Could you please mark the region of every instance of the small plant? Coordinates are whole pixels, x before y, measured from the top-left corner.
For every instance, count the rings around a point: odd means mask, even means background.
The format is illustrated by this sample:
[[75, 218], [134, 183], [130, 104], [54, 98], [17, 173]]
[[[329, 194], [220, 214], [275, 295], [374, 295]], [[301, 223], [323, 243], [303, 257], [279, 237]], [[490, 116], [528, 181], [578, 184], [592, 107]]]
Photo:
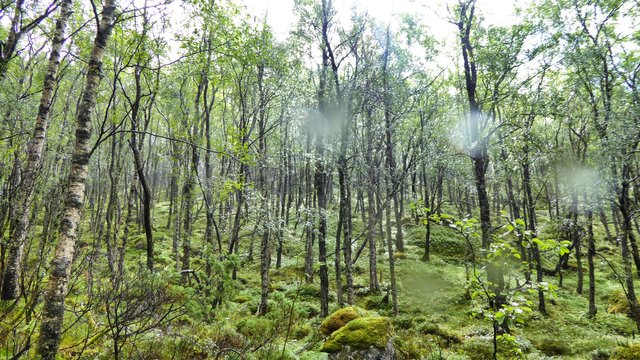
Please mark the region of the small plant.
[[[503, 213], [506, 224], [501, 227], [502, 233], [494, 233], [492, 242], [488, 248], [482, 250], [480, 260], [475, 247], [479, 242], [479, 225], [477, 219], [465, 218], [458, 220], [449, 214], [430, 215], [431, 220], [452, 229], [464, 238], [467, 245], [465, 264], [468, 294], [472, 301], [471, 316], [488, 320], [492, 327], [493, 358], [497, 359], [498, 350], [512, 358], [523, 358], [523, 353], [515, 337], [509, 333], [511, 325], [523, 325], [532, 312], [532, 302], [525, 296], [533, 294], [540, 290], [553, 292], [555, 288], [547, 283], [537, 283], [528, 279], [519, 279], [522, 273], [529, 271], [529, 263], [522, 261], [521, 251], [514, 244], [524, 244], [528, 246], [535, 243], [542, 249], [555, 247], [565, 249], [553, 240], [540, 240], [534, 237], [532, 233], [524, 229], [524, 222], [519, 219], [512, 221]], [[506, 275], [515, 280], [515, 286], [502, 280]]]

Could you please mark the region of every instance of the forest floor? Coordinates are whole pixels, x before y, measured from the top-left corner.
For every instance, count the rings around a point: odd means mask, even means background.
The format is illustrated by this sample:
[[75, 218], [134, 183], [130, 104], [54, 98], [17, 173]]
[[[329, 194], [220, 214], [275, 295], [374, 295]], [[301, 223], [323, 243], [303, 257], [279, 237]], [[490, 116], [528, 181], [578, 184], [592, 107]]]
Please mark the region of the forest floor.
[[[114, 300], [94, 307], [74, 318], [68, 316], [66, 322], [74, 321], [64, 335], [61, 351], [62, 358], [113, 358], [113, 341], [121, 341], [122, 358], [195, 359], [215, 358], [246, 359], [324, 359], [327, 355], [319, 351], [323, 341], [318, 329], [323, 319], [319, 317], [319, 279], [308, 285], [304, 280], [304, 243], [301, 237], [302, 224], [294, 230], [292, 223], [285, 233], [283, 262], [280, 269], [275, 269], [275, 249], [272, 256], [269, 313], [263, 317], [255, 316], [260, 299], [259, 236], [251, 234], [252, 226], [245, 224], [241, 239], [241, 256], [232, 263], [222, 261], [213, 263], [210, 280], [203, 277], [207, 265], [203, 262], [204, 223], [201, 213], [195, 224], [192, 267], [200, 276], [189, 276], [190, 287], [182, 287], [172, 256], [171, 229], [164, 229], [169, 205], [160, 202], [154, 209], [157, 271], [156, 278], [166, 289], [160, 292], [173, 303], [164, 319], [158, 313], [139, 311], [133, 298], [140, 295], [158, 297], [159, 293], [136, 293], [133, 289], [138, 286], [139, 276], [134, 274], [125, 295], [113, 295]], [[406, 359], [492, 359], [492, 323], [473, 314], [472, 303], [465, 286], [464, 240], [446, 227], [432, 226], [431, 258], [429, 262], [421, 261], [425, 231], [423, 226], [411, 223], [404, 225], [406, 252], [395, 255], [398, 284], [399, 315], [392, 318], [396, 349]], [[599, 253], [610, 259], [611, 264], [598, 260], [596, 264], [597, 317], [588, 318], [586, 258], [584, 294], [576, 294], [575, 257], [571, 257], [568, 270], [564, 272], [564, 286], [555, 290], [555, 295], [547, 294], [548, 317], [534, 310], [521, 325], [510, 327], [523, 359], [607, 359], [614, 348], [634, 343], [635, 325], [626, 314], [607, 312], [620, 296], [621, 285], [611, 267], [620, 269], [618, 248], [603, 240], [603, 230], [596, 226]], [[380, 316], [392, 316], [386, 291], [389, 287], [388, 255], [381, 251], [378, 258], [382, 293], [369, 295], [366, 250], [354, 268], [355, 305]], [[134, 227], [127, 256], [127, 268], [143, 268], [145, 261], [144, 238]], [[71, 289], [67, 306], [79, 310], [87, 301], [83, 285]], [[136, 327], [136, 316], [157, 319], [158, 327], [147, 319], [148, 331], [128, 335], [127, 330]], [[113, 312], [119, 307], [125, 325], [117, 336], [105, 325], [113, 323]], [[337, 310], [335, 279], [331, 277], [330, 312]], [[245, 256], [253, 235], [256, 254], [252, 261]], [[354, 234], [359, 234], [363, 228], [357, 214], [354, 218]], [[231, 280], [228, 275], [234, 263], [237, 267], [237, 280]], [[514, 352], [501, 351], [499, 358], [514, 358]], [[334, 237], [328, 236], [329, 253], [333, 254]], [[329, 256], [329, 273], [333, 274], [333, 256]], [[531, 295], [532, 309], [536, 307], [537, 295]], [[547, 277], [550, 283], [557, 284], [557, 278]], [[550, 255], [546, 267], [553, 268]], [[328, 234], [335, 234], [335, 229], [330, 226]], [[545, 233], [544, 220], [540, 232]], [[19, 313], [19, 306], [11, 311]], [[111, 319], [104, 316], [111, 311]]]
[[[409, 223], [404, 226], [406, 251], [395, 256], [398, 281], [399, 315], [393, 319], [397, 347], [407, 358], [448, 359], [492, 359], [492, 323], [473, 315], [471, 301], [467, 293], [463, 259], [466, 245], [463, 238], [444, 226], [432, 226], [431, 260], [423, 263], [425, 227]], [[303, 277], [304, 255], [304, 242], [301, 236], [302, 224], [295, 231], [291, 225], [285, 235], [283, 262], [282, 267], [271, 271], [271, 313], [263, 319], [255, 316], [260, 298], [259, 260], [257, 255], [252, 262], [242, 258], [238, 274], [240, 281], [229, 297], [229, 302], [218, 308], [214, 326], [222, 332], [212, 337], [218, 339], [236, 335], [254, 345], [242, 344], [246, 357], [320, 359], [327, 355], [318, 352], [322, 342], [317, 330], [323, 318], [319, 318], [319, 282], [317, 277], [313, 284], [306, 284]], [[585, 272], [585, 289], [582, 295], [576, 293], [577, 276], [575, 259], [572, 255], [569, 264], [570, 269], [564, 272], [564, 285], [556, 290], [554, 296], [547, 294], [547, 317], [535, 310], [521, 326], [514, 326], [511, 330], [525, 358], [534, 359], [562, 358], [567, 359], [606, 358], [617, 347], [634, 341], [635, 325], [626, 314], [608, 312], [609, 308], [621, 294], [621, 286], [609, 264], [596, 260], [596, 301], [598, 312], [595, 319], [588, 318], [586, 256], [583, 257]], [[384, 251], [379, 252], [379, 279], [383, 290], [381, 294], [369, 294], [366, 250], [355, 267], [356, 306], [390, 317], [391, 309], [385, 290], [389, 288], [388, 257]], [[603, 240], [605, 231], [596, 224], [595, 229], [599, 251], [622, 271], [618, 263], [619, 253], [615, 246]], [[333, 274], [333, 257], [336, 221], [330, 218], [327, 238], [330, 274]], [[255, 250], [259, 250], [259, 238], [247, 230], [242, 240], [245, 251], [253, 235]], [[546, 214], [540, 211], [540, 236], [551, 231]], [[337, 310], [335, 280], [331, 277], [330, 312]], [[360, 234], [365, 227], [355, 213], [353, 234]], [[160, 206], [155, 213], [162, 220], [167, 208]], [[547, 256], [546, 268], [553, 268], [552, 256]], [[547, 281], [556, 285], [559, 279], [547, 277]], [[203, 224], [199, 224], [197, 232], [203, 235]], [[534, 309], [537, 296], [531, 296]], [[275, 265], [275, 249], [271, 259]]]

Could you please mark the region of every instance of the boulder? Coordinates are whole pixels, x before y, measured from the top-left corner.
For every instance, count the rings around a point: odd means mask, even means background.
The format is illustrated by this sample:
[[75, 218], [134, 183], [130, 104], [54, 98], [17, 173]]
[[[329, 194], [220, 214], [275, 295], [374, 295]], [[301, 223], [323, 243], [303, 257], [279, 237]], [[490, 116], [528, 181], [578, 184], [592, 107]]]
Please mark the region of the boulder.
[[324, 320], [321, 324], [319, 329], [321, 334], [325, 336], [329, 336], [330, 335], [337, 330], [341, 328], [351, 321], [362, 316], [363, 310], [353, 307], [346, 307], [338, 310], [333, 313]]
[[393, 334], [391, 322], [389, 318], [385, 317], [359, 317], [349, 322], [344, 326], [333, 332], [329, 338], [324, 341], [321, 351], [330, 353], [329, 359], [396, 359], [396, 355], [392, 340]]
[[349, 345], [345, 346], [338, 352], [329, 354], [328, 359], [331, 360], [393, 360], [397, 359], [395, 349], [392, 341], [389, 341], [384, 349], [379, 349], [373, 346], [366, 350], [354, 350]]

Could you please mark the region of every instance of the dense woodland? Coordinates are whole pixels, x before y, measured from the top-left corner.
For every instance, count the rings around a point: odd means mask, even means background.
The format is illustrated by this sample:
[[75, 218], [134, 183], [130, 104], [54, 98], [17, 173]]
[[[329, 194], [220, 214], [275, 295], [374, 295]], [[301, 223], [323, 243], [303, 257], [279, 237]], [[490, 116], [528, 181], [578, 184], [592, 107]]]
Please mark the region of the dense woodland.
[[[507, 26], [484, 16], [481, 0], [448, 1], [428, 10], [448, 27], [434, 30], [424, 11], [393, 15], [391, 22], [371, 16], [362, 7], [346, 8], [329, 0], [295, 0], [292, 31], [285, 37], [276, 36], [263, 14], [251, 14], [240, 1], [0, 0], [0, 358], [5, 359], [281, 359], [363, 358], [378, 359], [640, 359], [640, 306], [636, 295], [640, 280], [640, 21], [640, 3], [636, 0], [542, 0], [522, 3]], [[415, 1], [416, 10], [432, 4]]]

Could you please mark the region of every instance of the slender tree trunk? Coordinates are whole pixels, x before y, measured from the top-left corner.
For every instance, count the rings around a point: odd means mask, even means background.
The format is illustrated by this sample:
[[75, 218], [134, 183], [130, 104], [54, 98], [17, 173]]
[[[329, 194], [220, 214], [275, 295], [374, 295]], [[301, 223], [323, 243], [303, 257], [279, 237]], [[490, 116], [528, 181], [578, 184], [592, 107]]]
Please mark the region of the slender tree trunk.
[[[314, 251], [313, 253], [315, 234], [314, 227], [315, 219], [313, 209], [313, 197], [314, 197], [312, 189], [313, 179], [311, 168], [311, 160], [307, 158], [305, 166], [305, 197], [305, 219], [304, 232], [306, 237], [305, 240], [305, 279], [308, 284], [313, 283], [313, 277], [314, 273], [313, 268], [314, 260], [313, 262]], [[310, 153], [311, 149], [311, 135], [309, 130], [307, 130], [306, 149], [307, 153]]]
[[262, 159], [259, 169], [258, 180], [261, 189], [261, 211], [264, 219], [262, 223], [261, 247], [260, 260], [261, 286], [261, 300], [258, 309], [258, 315], [265, 315], [268, 310], [269, 282], [269, 271], [271, 260], [270, 247], [269, 243], [270, 233], [269, 192], [266, 174], [267, 157], [266, 128], [266, 95], [263, 88], [264, 62], [258, 66], [258, 85], [260, 101], [260, 108], [258, 116], [259, 140], [259, 154]]
[[618, 238], [619, 234], [620, 234], [622, 225], [621, 226], [621, 221], [619, 211], [616, 207], [615, 203], [612, 200], [609, 204], [611, 211], [614, 228], [614, 229], [616, 233], [616, 238]]
[[64, 306], [68, 283], [70, 276], [73, 255], [84, 204], [85, 186], [92, 145], [90, 141], [91, 135], [91, 116], [96, 103], [97, 93], [102, 71], [102, 58], [113, 27], [113, 21], [116, 4], [116, 0], [104, 0], [100, 24], [94, 43], [89, 62], [84, 91], [77, 113], [76, 136], [71, 165], [66, 191], [66, 197], [62, 220], [60, 225], [59, 238], [51, 268], [47, 289], [44, 298], [44, 302], [37, 355], [45, 360], [54, 360], [60, 343], [63, 320], [65, 310]]
[[22, 178], [14, 204], [13, 224], [9, 242], [9, 250], [6, 262], [6, 266], [2, 279], [2, 300], [10, 300], [17, 299], [20, 293], [19, 283], [21, 266], [25, 243], [27, 242], [27, 233], [30, 226], [31, 205], [35, 191], [36, 179], [40, 173], [43, 151], [45, 145], [48, 122], [60, 60], [60, 52], [65, 39], [64, 34], [68, 20], [71, 14], [72, 0], [62, 0], [60, 6], [60, 12], [53, 35], [49, 60], [33, 134], [27, 149], [28, 159], [23, 171]]
[[181, 233], [182, 235], [181, 222], [182, 215], [181, 213], [183, 198], [178, 195], [180, 177], [179, 175], [181, 166], [179, 159], [179, 145], [175, 142], [171, 144], [173, 157], [172, 162], [173, 167], [171, 171], [174, 188], [172, 189], [174, 199], [173, 204], [173, 226], [174, 226], [172, 238], [172, 251], [175, 263], [176, 270], [181, 269], [180, 243]]
[[[191, 269], [191, 256], [194, 218], [193, 217], [193, 207], [195, 202], [195, 190], [196, 182], [200, 160], [198, 148], [194, 145], [190, 145], [190, 161], [184, 165], [187, 175], [182, 191], [183, 203], [182, 243], [181, 276], [183, 282], [186, 282]], [[191, 144], [196, 144], [200, 133], [197, 125], [188, 123], [189, 119], [185, 117], [184, 122], [184, 127], [188, 130]], [[200, 108], [200, 104], [205, 85], [205, 81], [201, 79], [198, 85], [194, 102], [195, 113], [197, 117], [201, 116]]]
[[319, 274], [320, 278], [320, 303], [321, 307], [320, 316], [324, 317], [328, 316], [328, 296], [329, 288], [327, 260], [326, 237], [326, 229], [327, 225], [326, 216], [326, 198], [325, 189], [326, 176], [324, 162], [324, 146], [322, 137], [319, 136], [316, 142], [316, 150], [318, 154], [318, 160], [316, 163], [315, 184], [317, 196], [318, 208], [318, 260], [320, 264]]
[[[239, 236], [243, 214], [243, 207], [245, 203], [245, 186], [247, 179], [247, 165], [243, 162], [240, 163], [238, 176], [240, 185], [236, 192], [236, 196], [237, 196], [235, 213], [232, 226], [230, 230], [231, 232], [229, 243], [229, 254], [237, 253], [239, 246]], [[236, 280], [237, 269], [234, 267], [232, 274], [232, 279]], [[242, 140], [242, 144], [244, 144], [245, 140]]]
[[636, 296], [635, 291], [631, 258], [629, 252], [629, 238], [632, 233], [629, 191], [629, 179], [630, 171], [628, 163], [623, 164], [621, 185], [618, 190], [619, 206], [622, 217], [622, 223], [621, 250], [625, 275], [626, 291], [626, 295], [629, 302], [632, 320], [634, 320], [639, 331], [640, 331], [640, 307]]
[[[474, 19], [475, 5], [475, 0], [460, 3], [460, 16], [457, 24], [460, 38], [465, 78], [465, 85], [469, 107], [469, 128], [471, 140], [470, 156], [472, 160], [480, 214], [480, 219], [482, 234], [482, 245], [483, 249], [489, 249], [492, 239], [492, 229], [490, 211], [490, 205], [486, 187], [486, 174], [489, 162], [489, 158], [486, 139], [481, 136], [481, 120], [482, 115], [476, 98], [477, 72], [470, 35]], [[499, 264], [488, 263], [487, 267], [488, 279], [492, 285], [496, 300], [501, 298], [500, 294], [504, 286], [504, 279]], [[499, 303], [493, 305], [499, 309]]]
[[[344, 254], [345, 262], [345, 272], [347, 283], [347, 302], [352, 303], [353, 299], [353, 281], [351, 271], [351, 243], [352, 221], [351, 192], [349, 184], [349, 178], [347, 158], [347, 149], [349, 138], [350, 111], [348, 111], [342, 127], [342, 132], [340, 149], [340, 153], [338, 161], [338, 175], [340, 196], [339, 205], [339, 222], [340, 226], [336, 238], [335, 265], [336, 275], [336, 282], [339, 305], [343, 304], [340, 258], [341, 260], [341, 250]], [[341, 235], [345, 236], [341, 239]]]
[[[379, 285], [377, 275], [377, 257], [375, 231], [377, 217], [375, 205], [375, 192], [376, 178], [375, 171], [368, 171], [369, 175], [366, 182], [367, 192], [367, 205], [368, 213], [367, 218], [366, 242], [369, 247], [369, 284], [370, 292], [375, 293], [379, 292]], [[366, 164], [370, 169], [374, 169], [373, 154], [373, 144], [367, 143], [365, 152]], [[368, 139], [373, 139], [372, 123], [373, 121], [371, 109], [368, 109], [366, 119], [366, 131]]]
[[594, 258], [596, 254], [594, 233], [593, 232], [593, 212], [587, 200], [587, 195], [585, 191], [584, 196], [584, 200], [588, 207], [586, 211], [587, 223], [587, 230], [588, 250], [587, 254], [589, 287], [588, 290], [589, 307], [588, 314], [589, 317], [595, 317], [597, 312], [595, 295], [596, 287]]
[[118, 204], [118, 189], [121, 165], [115, 160], [118, 158], [122, 148], [122, 142], [118, 145], [117, 137], [113, 136], [111, 140], [111, 156], [109, 170], [110, 183], [109, 202], [105, 216], [106, 218], [106, 229], [104, 237], [106, 247], [108, 264], [110, 272], [115, 273], [115, 252], [118, 235], [116, 231], [113, 231], [115, 214]]
[[432, 197], [430, 193], [429, 184], [424, 162], [423, 161], [421, 174], [423, 186], [423, 204], [426, 209], [427, 207], [429, 211], [424, 212], [426, 219], [423, 219], [426, 228], [425, 235], [425, 248], [421, 260], [425, 262], [430, 261], [430, 248], [431, 226], [429, 218], [434, 211], [430, 198]]
[[[523, 166], [523, 185], [527, 202], [528, 217], [528, 221], [527, 225], [532, 237], [537, 237], [535, 207], [531, 185], [531, 180], [529, 159], [528, 144], [525, 144]], [[536, 268], [536, 280], [539, 285], [543, 282], [543, 269], [541, 256], [539, 247], [537, 243], [532, 242], [532, 255]], [[543, 315], [547, 315], [544, 291], [540, 286], [538, 289], [538, 309]]]
[[[318, 226], [317, 230], [318, 242], [318, 258], [320, 265], [319, 271], [320, 281], [320, 316], [324, 317], [328, 316], [328, 305], [329, 285], [327, 259], [326, 239], [327, 223], [327, 178], [325, 152], [325, 136], [321, 133], [316, 134], [316, 141], [315, 145], [317, 156], [314, 181], [317, 199], [318, 211]], [[318, 100], [319, 113], [325, 118], [328, 116], [327, 101], [327, 71], [329, 64], [329, 59], [328, 48], [325, 43], [322, 47], [322, 67], [319, 81]], [[326, 0], [322, 0], [322, 34], [328, 34], [330, 4]]]
[[[389, 78], [388, 69], [388, 61], [391, 43], [390, 31], [387, 27], [385, 51], [383, 57], [383, 87], [385, 130], [385, 145], [387, 197], [393, 197], [394, 210], [396, 225], [396, 249], [400, 252], [404, 252], [404, 246], [402, 233], [401, 208], [399, 201], [397, 181], [396, 174], [396, 164], [393, 146], [393, 138], [391, 118], [391, 96], [388, 82]], [[386, 205], [386, 222], [387, 249], [389, 261], [389, 266], [391, 287], [392, 307], [394, 316], [398, 314], [397, 291], [393, 242], [391, 231], [391, 221], [390, 206]]]
[[607, 237], [607, 241], [612, 242], [616, 241], [615, 240], [615, 239], [612, 235], [610, 230], [608, 221], [605, 213], [603, 208], [601, 207], [598, 209], [600, 220], [605, 230]]
[[[211, 157], [212, 148], [211, 135], [211, 119], [210, 110], [214, 103], [216, 90], [214, 88], [212, 99], [210, 104], [205, 103], [205, 130], [206, 149], [204, 162], [205, 172], [205, 178], [203, 182], [203, 187], [204, 199], [206, 207], [206, 218], [205, 241], [210, 250], [206, 254], [206, 269], [207, 277], [210, 278], [212, 269], [211, 260], [212, 255], [215, 251], [214, 231], [216, 232], [219, 248], [221, 240], [218, 232], [216, 228], [214, 213], [215, 209], [215, 205], [213, 199], [213, 190], [212, 185], [213, 173]], [[207, 101], [207, 90], [205, 90], [205, 102]]]
[[280, 216], [278, 226], [278, 244], [276, 262], [276, 269], [281, 267], [284, 238], [284, 231], [287, 225], [286, 213], [287, 211], [287, 199], [291, 200], [292, 195], [289, 191], [290, 183], [290, 172], [288, 158], [289, 151], [287, 149], [289, 145], [288, 134], [288, 130], [289, 126], [283, 122], [282, 128], [283, 136], [282, 159], [281, 186], [279, 195], [280, 203], [279, 205], [280, 209]]
[[194, 147], [191, 148], [191, 159], [185, 166], [188, 174], [184, 185], [182, 193], [184, 204], [183, 208], [182, 233], [182, 253], [181, 260], [182, 280], [186, 281], [189, 274], [187, 270], [191, 270], [191, 254], [192, 246], [191, 242], [193, 234], [193, 217], [194, 195], [195, 178], [199, 161], [198, 150]]
[[[584, 275], [582, 264], [581, 243], [582, 237], [580, 228], [578, 222], [578, 197], [577, 190], [572, 190], [572, 202], [570, 212], [571, 227], [570, 232], [572, 240], [573, 246], [575, 250], [577, 266], [577, 283], [576, 292], [581, 295], [583, 291]], [[565, 260], [565, 262], [569, 260]]]
[[142, 144], [138, 144], [138, 133], [139, 129], [138, 125], [140, 104], [142, 98], [141, 77], [142, 67], [136, 65], [135, 72], [135, 77], [136, 91], [134, 100], [132, 104], [131, 115], [132, 128], [130, 145], [133, 153], [135, 169], [142, 191], [143, 223], [146, 240], [146, 252], [147, 260], [146, 264], [149, 271], [153, 271], [154, 265], [154, 245], [151, 214], [152, 193], [149, 186], [141, 153]]

